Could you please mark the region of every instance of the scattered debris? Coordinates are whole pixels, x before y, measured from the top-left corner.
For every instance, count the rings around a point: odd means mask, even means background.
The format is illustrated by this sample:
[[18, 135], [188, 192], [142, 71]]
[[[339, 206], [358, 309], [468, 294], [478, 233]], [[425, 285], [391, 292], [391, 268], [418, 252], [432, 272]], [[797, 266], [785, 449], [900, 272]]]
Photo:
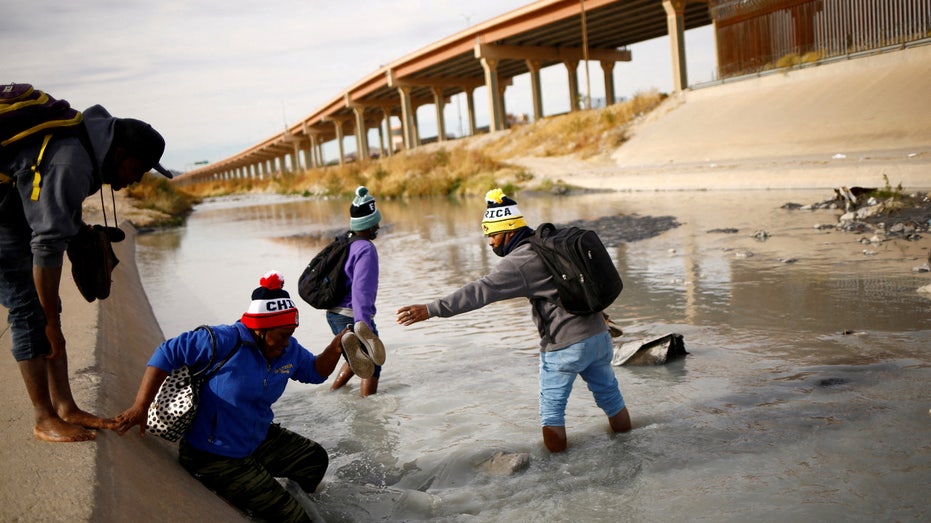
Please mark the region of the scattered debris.
[[765, 241], [770, 237], [770, 235], [767, 231], [763, 230], [758, 230], [751, 236], [758, 241], [764, 242]]
[[615, 366], [634, 365], [640, 366], [661, 365], [688, 354], [685, 348], [682, 334], [671, 333], [652, 339], [629, 342], [614, 348], [614, 356], [611, 364]]
[[919, 192], [908, 194], [901, 193], [901, 189], [865, 187], [849, 187], [834, 188], [834, 198], [804, 206], [796, 203], [785, 203], [782, 208], [790, 210], [833, 210], [842, 209], [845, 213], [840, 216], [836, 224], [815, 224], [814, 228], [821, 230], [832, 229], [859, 234], [870, 235], [870, 239], [861, 238], [860, 243], [878, 245], [889, 239], [898, 238], [910, 241], [917, 241], [931, 230], [931, 198], [927, 193]]

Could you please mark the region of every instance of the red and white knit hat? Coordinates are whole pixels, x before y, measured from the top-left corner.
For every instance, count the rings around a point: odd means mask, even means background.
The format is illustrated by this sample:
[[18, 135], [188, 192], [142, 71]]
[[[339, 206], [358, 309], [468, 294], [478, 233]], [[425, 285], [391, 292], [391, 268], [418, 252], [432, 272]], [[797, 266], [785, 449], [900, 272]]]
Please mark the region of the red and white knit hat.
[[284, 279], [282, 275], [273, 270], [266, 273], [260, 280], [260, 286], [253, 291], [252, 300], [248, 309], [242, 316], [241, 321], [246, 327], [256, 330], [263, 330], [284, 327], [297, 327], [299, 323], [298, 318], [298, 311], [288, 292], [283, 289]]

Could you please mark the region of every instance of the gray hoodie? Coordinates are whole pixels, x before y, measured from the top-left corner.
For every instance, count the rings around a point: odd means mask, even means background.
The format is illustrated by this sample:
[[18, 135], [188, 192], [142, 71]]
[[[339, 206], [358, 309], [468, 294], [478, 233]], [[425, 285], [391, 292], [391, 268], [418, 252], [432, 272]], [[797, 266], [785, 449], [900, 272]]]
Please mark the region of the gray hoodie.
[[520, 297], [541, 299], [538, 306], [533, 307], [533, 319], [539, 332], [548, 333], [552, 338], [551, 342], [547, 336], [541, 336], [541, 351], [546, 352], [561, 349], [607, 330], [607, 325], [602, 313], [582, 316], [570, 314], [556, 304], [557, 291], [550, 274], [544, 266], [542, 261], [528, 243], [524, 243], [505, 256], [489, 274], [464, 286], [445, 297], [435, 300], [426, 306], [431, 316], [448, 317], [478, 309], [494, 302]]
[[[18, 199], [6, 188], [2, 189], [4, 196], [0, 202], [0, 215], [6, 223], [16, 223], [17, 206], [21, 206], [31, 237], [30, 244], [33, 255], [33, 264], [42, 267], [57, 267], [63, 265], [63, 256], [69, 240], [77, 233], [82, 222], [82, 206], [85, 199], [102, 187], [99, 175], [94, 172], [94, 163], [79, 138], [71, 136], [52, 138], [44, 151], [39, 169], [41, 182], [36, 201], [32, 199], [35, 178], [32, 169], [41, 147], [41, 143], [33, 143], [23, 148], [8, 162], [0, 166], [0, 170], [13, 178]], [[84, 120], [97, 165], [102, 165], [113, 141], [115, 118], [98, 104], [83, 112]]]

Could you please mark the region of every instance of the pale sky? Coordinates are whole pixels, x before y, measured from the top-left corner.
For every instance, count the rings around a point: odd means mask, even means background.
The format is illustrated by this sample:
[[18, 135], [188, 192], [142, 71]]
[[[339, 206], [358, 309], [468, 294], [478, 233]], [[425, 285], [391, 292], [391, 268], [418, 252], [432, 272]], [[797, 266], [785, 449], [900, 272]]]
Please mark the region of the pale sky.
[[[0, 83], [26, 82], [82, 110], [98, 102], [116, 116], [137, 118], [149, 122], [166, 137], [167, 147], [161, 163], [168, 168], [185, 172], [197, 161], [219, 161], [263, 141], [305, 117], [378, 68], [452, 34], [532, 2], [528, 0], [261, 0], [147, 0], [35, 0], [4, 3], [0, 20]], [[668, 38], [663, 38], [630, 47], [634, 59], [615, 67], [616, 94], [623, 98], [654, 87], [669, 93], [672, 83]], [[710, 26], [686, 32], [689, 83], [694, 84], [714, 80], [714, 51]], [[545, 115], [563, 112], [568, 109], [566, 68], [557, 66], [542, 70]], [[505, 93], [508, 113], [532, 113], [528, 79], [523, 76]], [[604, 96], [599, 65], [589, 64], [591, 97]], [[447, 131], [458, 135], [457, 103], [450, 103], [446, 109]], [[435, 135], [435, 123], [421, 117], [422, 136]], [[487, 125], [487, 115], [477, 114], [479, 125]], [[432, 114], [433, 106], [421, 109], [423, 115]], [[487, 104], [475, 102], [479, 111]]]

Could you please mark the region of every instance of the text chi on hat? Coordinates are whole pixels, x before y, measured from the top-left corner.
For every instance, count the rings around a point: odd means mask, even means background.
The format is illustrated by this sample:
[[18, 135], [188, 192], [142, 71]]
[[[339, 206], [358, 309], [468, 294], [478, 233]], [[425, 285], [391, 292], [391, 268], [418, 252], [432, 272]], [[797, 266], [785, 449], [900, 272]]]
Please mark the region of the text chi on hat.
[[241, 322], [247, 327], [254, 330], [263, 330], [286, 327], [297, 327], [299, 323], [298, 316], [298, 311], [288, 292], [283, 289], [284, 279], [277, 271], [268, 271], [260, 280], [260, 286], [253, 291], [251, 302], [247, 311], [242, 315]]

